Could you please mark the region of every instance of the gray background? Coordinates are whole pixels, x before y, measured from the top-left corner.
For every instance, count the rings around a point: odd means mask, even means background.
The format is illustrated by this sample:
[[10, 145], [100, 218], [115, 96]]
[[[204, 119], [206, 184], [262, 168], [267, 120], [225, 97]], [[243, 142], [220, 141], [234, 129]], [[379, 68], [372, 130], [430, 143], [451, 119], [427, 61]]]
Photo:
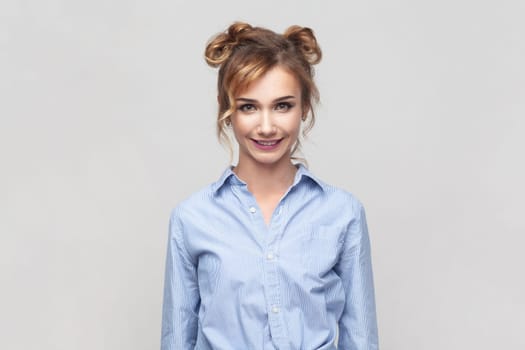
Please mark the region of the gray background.
[[169, 211], [183, 198], [217, 178], [228, 163], [228, 153], [217, 144], [214, 127], [216, 71], [206, 66], [202, 56], [206, 40], [236, 19], [282, 31], [293, 23], [314, 28], [325, 55], [316, 72], [323, 103], [318, 109], [318, 123], [304, 149], [311, 168], [321, 179], [356, 193], [366, 206], [372, 243], [381, 348], [385, 350], [525, 349], [524, 213], [525, 87], [525, 6], [523, 1], [306, 1], [129, 1], [1, 0], [0, 5], [0, 295], [0, 348], [5, 350], [158, 349], [160, 341], [161, 300]]

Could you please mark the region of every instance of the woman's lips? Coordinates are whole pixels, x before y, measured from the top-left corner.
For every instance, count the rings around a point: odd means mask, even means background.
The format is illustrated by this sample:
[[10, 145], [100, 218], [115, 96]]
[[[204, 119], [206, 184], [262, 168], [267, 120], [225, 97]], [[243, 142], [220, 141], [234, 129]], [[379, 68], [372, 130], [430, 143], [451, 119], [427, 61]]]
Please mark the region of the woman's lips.
[[256, 148], [267, 151], [270, 151], [276, 149], [282, 140], [283, 139], [271, 140], [258, 140], [252, 139], [253, 142]]

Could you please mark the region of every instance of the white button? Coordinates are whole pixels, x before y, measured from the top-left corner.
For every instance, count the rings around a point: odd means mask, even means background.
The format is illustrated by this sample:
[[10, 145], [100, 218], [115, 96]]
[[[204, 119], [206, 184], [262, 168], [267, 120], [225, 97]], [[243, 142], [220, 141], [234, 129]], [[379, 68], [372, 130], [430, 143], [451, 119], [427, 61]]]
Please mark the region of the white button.
[[275, 313], [279, 313], [280, 310], [279, 309], [277, 306], [273, 306], [272, 308], [272, 312]]
[[270, 251], [267, 255], [267, 259], [270, 260], [274, 259], [274, 254], [271, 252]]
[[256, 208], [254, 207], [250, 207], [249, 210], [251, 213], [256, 213]]

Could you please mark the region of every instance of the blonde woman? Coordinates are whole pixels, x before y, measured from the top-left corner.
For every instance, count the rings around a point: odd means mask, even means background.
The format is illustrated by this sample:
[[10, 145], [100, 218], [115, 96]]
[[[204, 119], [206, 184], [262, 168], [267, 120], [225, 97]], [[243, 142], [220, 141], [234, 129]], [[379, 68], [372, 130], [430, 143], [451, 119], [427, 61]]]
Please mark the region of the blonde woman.
[[378, 349], [373, 280], [369, 239], [363, 206], [353, 194], [322, 182], [293, 156], [299, 147], [301, 130], [306, 133], [314, 124], [314, 107], [319, 97], [313, 78], [313, 65], [321, 60], [321, 52], [312, 29], [292, 25], [282, 34], [236, 21], [226, 31], [213, 37], [206, 47], [205, 55], [208, 65], [218, 68], [218, 133], [221, 140], [228, 140], [228, 135], [233, 135], [238, 145], [238, 160], [235, 166], [228, 167], [217, 181], [186, 199], [174, 209], [171, 216], [166, 267], [162, 327], [162, 350], [199, 349], [245, 349], [256, 350], [279, 349]]

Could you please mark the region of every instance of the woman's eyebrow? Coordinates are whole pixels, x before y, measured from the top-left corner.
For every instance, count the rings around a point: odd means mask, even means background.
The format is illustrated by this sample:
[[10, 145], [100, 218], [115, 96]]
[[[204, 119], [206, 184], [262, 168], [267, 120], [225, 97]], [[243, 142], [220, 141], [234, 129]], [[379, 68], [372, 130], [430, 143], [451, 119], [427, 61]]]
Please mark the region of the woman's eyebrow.
[[[236, 101], [243, 102], [251, 103], [255, 103], [259, 102], [255, 99], [253, 99], [242, 97], [238, 97], [240, 98], [236, 98]], [[293, 99], [296, 97], [292, 95], [286, 95], [288, 96], [284, 96], [274, 99], [273, 102], [279, 102], [284, 100]]]
[[296, 97], [292, 95], [289, 95], [287, 96], [280, 97], [274, 100], [274, 102], [279, 102], [284, 100], [293, 99]]
[[245, 102], [252, 103], [256, 103], [257, 101], [258, 100], [241, 97], [239, 98], [236, 98], [236, 101]]

